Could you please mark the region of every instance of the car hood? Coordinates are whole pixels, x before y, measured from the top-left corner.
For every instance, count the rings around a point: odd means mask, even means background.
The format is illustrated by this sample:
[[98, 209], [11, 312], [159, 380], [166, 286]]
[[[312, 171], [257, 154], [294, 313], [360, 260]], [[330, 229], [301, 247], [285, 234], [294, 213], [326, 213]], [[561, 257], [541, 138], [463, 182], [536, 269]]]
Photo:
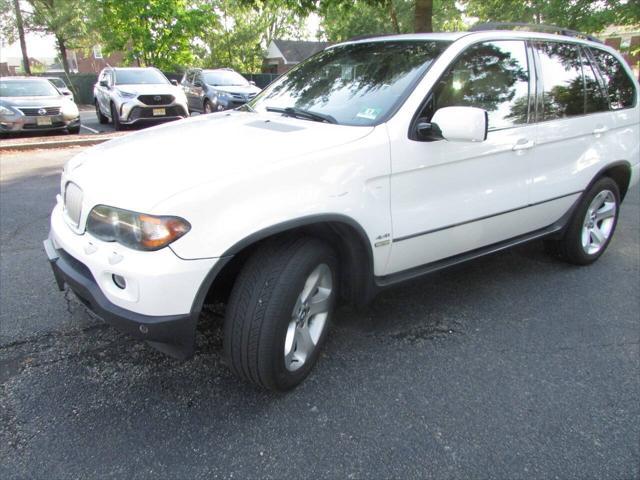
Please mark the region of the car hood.
[[220, 86], [210, 85], [213, 89], [230, 93], [242, 94], [245, 95], [254, 93], [258, 93], [262, 90], [254, 85], [240, 86]]
[[55, 96], [17, 97], [0, 97], [0, 103], [5, 106], [38, 107], [60, 106], [65, 99], [64, 95], [57, 95]]
[[300, 159], [309, 154], [352, 142], [369, 134], [374, 128], [335, 125], [290, 118], [274, 113], [263, 114], [234, 111], [199, 116], [158, 126], [121, 137], [91, 148], [70, 160], [65, 167], [65, 180], [74, 181], [84, 190], [86, 202], [91, 205], [102, 204], [149, 213], [160, 213], [153, 210], [158, 203], [181, 192], [215, 181], [239, 182], [259, 175], [260, 169], [274, 167], [273, 163]]
[[179, 91], [183, 91], [180, 88], [170, 84], [119, 84], [114, 87], [125, 92], [140, 94], [175, 94]]

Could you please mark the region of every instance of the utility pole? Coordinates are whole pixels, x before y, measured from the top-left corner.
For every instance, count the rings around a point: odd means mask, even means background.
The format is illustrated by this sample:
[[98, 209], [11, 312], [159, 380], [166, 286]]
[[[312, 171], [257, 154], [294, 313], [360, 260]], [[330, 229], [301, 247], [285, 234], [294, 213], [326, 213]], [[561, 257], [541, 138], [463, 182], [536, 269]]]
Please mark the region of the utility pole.
[[29, 58], [27, 52], [22, 14], [20, 9], [19, 0], [14, 0], [14, 5], [16, 17], [16, 23], [19, 35], [20, 44], [22, 53], [23, 63], [23, 68], [26, 75], [31, 75], [31, 72]]

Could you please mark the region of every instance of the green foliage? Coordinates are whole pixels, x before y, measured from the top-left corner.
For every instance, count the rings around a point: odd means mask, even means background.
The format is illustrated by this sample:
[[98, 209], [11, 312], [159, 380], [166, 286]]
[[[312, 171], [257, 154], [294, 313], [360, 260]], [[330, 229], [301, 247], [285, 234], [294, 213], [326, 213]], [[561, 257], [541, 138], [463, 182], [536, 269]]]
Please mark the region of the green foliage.
[[17, 39], [18, 35], [14, 10], [13, 0], [0, 0], [0, 36], [7, 44], [11, 44]]
[[174, 70], [181, 66], [192, 64], [194, 57], [191, 43], [206, 25], [217, 22], [217, 14], [205, 3], [198, 3], [186, 0], [92, 0], [95, 15], [93, 25], [100, 34], [105, 52], [124, 51], [127, 61], [139, 63], [145, 66], [155, 66], [161, 69]]
[[25, 16], [26, 27], [31, 31], [38, 31], [54, 35], [58, 41], [62, 40], [67, 46], [71, 48], [82, 45], [87, 36], [87, 19], [85, 15], [87, 5], [85, 0], [28, 0], [28, 3], [31, 7], [31, 13]]
[[[350, 2], [342, 2], [334, 0], [325, 2], [322, 6], [321, 33], [330, 41], [342, 41], [355, 36], [377, 34], [404, 33], [410, 33], [414, 31], [415, 15], [415, 0], [357, 0]], [[434, 30], [458, 30], [463, 28], [461, 14], [454, 0], [435, 0], [433, 7], [433, 20]]]
[[462, 0], [467, 15], [478, 17], [480, 21], [494, 21], [540, 23], [556, 25], [588, 33], [595, 33], [600, 31], [606, 26], [612, 24], [640, 24], [640, 2], [636, 0], [602, 0], [598, 1], [588, 0]]
[[276, 1], [254, 2], [250, 4], [241, 0], [209, 0], [208, 5], [219, 15], [219, 21], [208, 25], [200, 34], [197, 50], [197, 64], [204, 67], [230, 67], [243, 72], [252, 73], [261, 71], [264, 52], [273, 38], [299, 38], [303, 35], [305, 18], [296, 10]]

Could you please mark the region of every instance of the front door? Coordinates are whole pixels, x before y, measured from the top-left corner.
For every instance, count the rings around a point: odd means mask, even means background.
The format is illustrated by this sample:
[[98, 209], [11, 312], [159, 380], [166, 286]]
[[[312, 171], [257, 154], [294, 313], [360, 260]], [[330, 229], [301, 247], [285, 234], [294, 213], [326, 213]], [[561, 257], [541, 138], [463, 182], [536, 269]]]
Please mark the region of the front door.
[[472, 143], [441, 140], [421, 141], [410, 134], [391, 140], [392, 170], [391, 182], [393, 241], [387, 274], [392, 274], [512, 238], [528, 231], [529, 175], [530, 161], [535, 152], [534, 95], [531, 54], [525, 41], [510, 40], [486, 42], [473, 45], [462, 54], [443, 75], [428, 96], [417, 117], [422, 121], [429, 121], [437, 109], [449, 106], [475, 106], [488, 111], [489, 125], [488, 139], [484, 142]]

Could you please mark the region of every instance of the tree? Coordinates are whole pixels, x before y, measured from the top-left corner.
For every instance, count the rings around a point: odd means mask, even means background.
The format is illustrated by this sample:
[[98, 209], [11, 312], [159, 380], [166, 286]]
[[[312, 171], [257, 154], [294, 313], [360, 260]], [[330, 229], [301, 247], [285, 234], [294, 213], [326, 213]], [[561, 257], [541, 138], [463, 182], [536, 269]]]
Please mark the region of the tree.
[[539, 23], [550, 24], [589, 33], [599, 32], [606, 26], [612, 24], [635, 24], [640, 23], [640, 3], [636, 0], [601, 0], [597, 2], [590, 0], [462, 0], [468, 15], [478, 17], [480, 21], [493, 21]]
[[30, 30], [43, 32], [54, 36], [64, 71], [68, 75], [70, 71], [66, 52], [71, 48], [76, 48], [82, 45], [87, 36], [87, 23], [86, 12], [87, 2], [83, 0], [27, 0], [33, 9], [27, 19]]
[[30, 61], [28, 56], [25, 38], [24, 28], [22, 14], [21, 9], [19, 4], [19, 0], [13, 0], [14, 7], [15, 19], [15, 28], [18, 34], [19, 39], [21, 48], [21, 52], [23, 61], [23, 69], [26, 75], [31, 75]]
[[194, 60], [192, 42], [197, 37], [206, 24], [217, 21], [217, 14], [204, 2], [193, 2], [186, 0], [92, 0], [95, 15], [93, 25], [95, 29], [100, 35], [106, 52], [124, 51], [126, 60], [146, 66], [155, 66], [162, 69], [173, 70], [181, 66], [191, 64]]
[[[389, 19], [394, 30], [399, 30], [400, 21], [394, 22], [394, 10], [389, 7], [396, 3], [395, 0], [278, 0], [270, 3], [282, 5], [292, 9], [303, 15], [315, 12], [323, 14], [334, 9], [338, 9], [358, 15], [357, 8], [349, 9], [357, 5], [361, 8], [366, 5], [380, 9], [385, 12], [387, 23]], [[455, 6], [455, 0], [412, 0], [407, 2], [413, 6], [413, 26], [412, 31], [421, 32], [428, 32], [432, 31], [435, 17], [440, 9], [445, 10], [450, 14], [454, 13], [450, 6]], [[247, 5], [258, 5], [266, 2], [262, 0], [240, 0]]]
[[[378, 34], [405, 33], [415, 32], [416, 26], [415, 18], [417, 2], [413, 0], [386, 0], [382, 2], [373, 2], [369, 0], [356, 0], [352, 2], [338, 2], [328, 3], [323, 7], [321, 27], [323, 35], [330, 41], [342, 41], [355, 36]], [[461, 13], [453, 0], [435, 0], [433, 13], [430, 21], [432, 26], [437, 30], [456, 30], [462, 28]]]
[[294, 10], [279, 5], [275, 2], [267, 2], [251, 5], [239, 0], [209, 0], [209, 5], [219, 15], [219, 21], [208, 25], [198, 37], [204, 45], [197, 47], [200, 66], [209, 67], [230, 67], [243, 72], [260, 72], [264, 56], [263, 52], [274, 38], [301, 38], [304, 28], [304, 17]]

